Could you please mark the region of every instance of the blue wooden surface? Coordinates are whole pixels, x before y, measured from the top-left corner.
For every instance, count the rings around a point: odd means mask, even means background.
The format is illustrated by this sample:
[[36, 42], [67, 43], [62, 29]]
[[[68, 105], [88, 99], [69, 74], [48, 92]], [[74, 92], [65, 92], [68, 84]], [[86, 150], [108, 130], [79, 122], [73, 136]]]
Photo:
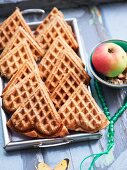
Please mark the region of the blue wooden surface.
[[[87, 60], [93, 47], [98, 43], [103, 40], [111, 38], [117, 38], [127, 40], [127, 24], [126, 20], [127, 16], [127, 3], [117, 4], [105, 5], [97, 7], [88, 8], [86, 7], [75, 9], [63, 10], [65, 17], [77, 17], [80, 32], [84, 49], [87, 53], [86, 56], [86, 60]], [[10, 153], [6, 153], [3, 148], [3, 137], [2, 130], [0, 127], [0, 170], [35, 170], [35, 165], [40, 161], [44, 161], [48, 164], [53, 168], [60, 160], [65, 158], [69, 158], [71, 162], [70, 165], [70, 170], [79, 170], [79, 166], [82, 159], [86, 156], [92, 153], [96, 153], [105, 149], [106, 145], [105, 131], [101, 131], [104, 134], [102, 139], [98, 141], [84, 142], [77, 143], [59, 147], [40, 149], [32, 149], [19, 151], [15, 151]], [[122, 117], [118, 121], [115, 127], [115, 140], [116, 144], [113, 152], [115, 159], [112, 165], [108, 167], [102, 168], [105, 170], [127, 170], [127, 154], [127, 110]], [[125, 96], [126, 96], [127, 88], [122, 89], [118, 90], [114, 89], [114, 90], [101, 85], [103, 92], [105, 96], [110, 110], [112, 114], [119, 108], [123, 101]], [[98, 102], [96, 92], [92, 85], [92, 91], [95, 98]], [[84, 170], [87, 170], [90, 160], [86, 162]], [[37, 20], [37, 17], [32, 17], [32, 19]], [[30, 16], [28, 20], [32, 20]], [[102, 169], [100, 166], [98, 170]], [[1, 127], [1, 121], [0, 124]]]

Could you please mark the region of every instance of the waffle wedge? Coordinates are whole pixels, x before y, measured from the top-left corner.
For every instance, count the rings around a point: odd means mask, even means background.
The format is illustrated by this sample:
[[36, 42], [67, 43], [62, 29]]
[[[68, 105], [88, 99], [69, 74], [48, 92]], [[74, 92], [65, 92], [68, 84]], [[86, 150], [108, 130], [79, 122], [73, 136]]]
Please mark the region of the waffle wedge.
[[29, 62], [30, 63], [25, 62], [19, 69], [12, 77], [3, 90], [1, 98], [2, 97], [8, 92], [6, 91], [8, 91], [15, 85], [19, 82], [23, 81], [23, 80], [26, 76], [30, 75], [35, 68], [34, 69], [35, 65], [34, 67], [33, 64]]
[[16, 30], [19, 26], [23, 27], [26, 31], [27, 32], [33, 36], [32, 32], [30, 28], [24, 19], [19, 9], [17, 7], [16, 9], [11, 16], [10, 16], [4, 21], [0, 27], [0, 50], [2, 50], [7, 44], [10, 40]]
[[43, 80], [45, 81], [47, 77], [48, 77], [56, 62], [59, 57], [60, 54], [64, 49], [70, 52], [73, 56], [74, 57], [76, 58], [77, 62], [80, 62], [78, 63], [82, 66], [80, 67], [84, 66], [83, 62], [82, 61], [77, 55], [66, 42], [62, 37], [58, 36], [53, 42], [49, 49], [46, 53], [45, 55], [38, 66], [40, 71], [40, 74]]
[[13, 112], [22, 104], [30, 97], [34, 90], [38, 87], [38, 83], [36, 75], [34, 73], [32, 74], [31, 74], [25, 78], [24, 77], [23, 81], [19, 82], [19, 83], [14, 85], [13, 88], [9, 89], [5, 94], [4, 96], [3, 94], [3, 107], [8, 113], [12, 113]]
[[14, 48], [21, 42], [25, 39], [27, 42], [29, 46], [36, 61], [41, 60], [44, 54], [44, 53], [42, 49], [35, 40], [32, 36], [29, 36], [31, 35], [27, 33], [23, 28], [19, 26], [9, 42], [8, 43], [4, 49], [0, 57], [0, 58], [5, 57], [3, 56], [7, 54], [7, 52], [8, 52], [12, 49]]
[[109, 122], [106, 117], [93, 98], [86, 87], [85, 87], [82, 82], [73, 93], [59, 110], [59, 112], [58, 112], [66, 127], [70, 130], [80, 131], [89, 132], [96, 132], [106, 127], [109, 123]]
[[39, 35], [36, 39], [45, 51], [47, 51], [50, 47], [50, 46], [56, 37], [60, 36], [64, 38], [64, 39], [69, 45], [69, 46], [75, 50], [78, 48], [78, 44], [73, 35], [72, 34], [72, 33], [68, 27], [68, 25], [65, 20], [60, 17], [61, 16], [55, 16], [57, 17], [53, 18], [44, 30], [42, 34], [41, 32]]
[[23, 64], [24, 62], [29, 61], [27, 62], [32, 62], [34, 66], [35, 65], [36, 67], [36, 64], [31, 51], [28, 44], [27, 44], [26, 40], [24, 40], [21, 42], [14, 48], [10, 51], [3, 57], [2, 58], [0, 61], [0, 71], [1, 75], [7, 78], [8, 79], [10, 79], [18, 70]]
[[51, 98], [53, 102], [54, 103], [57, 110], [59, 110], [62, 105], [66, 102], [69, 97], [75, 90], [79, 85], [81, 82], [80, 78], [77, 75], [74, 71], [75, 70], [70, 69], [59, 82], [59, 84], [55, 89], [51, 95]]
[[37, 67], [33, 69], [30, 68], [32, 68], [29, 63], [25, 63], [25, 64], [16, 75], [15, 74], [5, 88], [4, 92], [2, 96], [3, 100], [3, 106], [5, 110], [9, 113], [11, 113], [13, 112], [30, 97], [41, 82], [42, 81], [39, 75], [39, 72]]
[[71, 69], [73, 69], [76, 74], [77, 74], [81, 81], [85, 83], [87, 85], [89, 84], [90, 78], [89, 76], [84, 69], [85, 68], [78, 63], [80, 62], [77, 62], [76, 58], [68, 51], [67, 50], [63, 50], [62, 53], [60, 53], [59, 57], [50, 74], [47, 79], [45, 83], [47, 87], [51, 94], [57, 86], [64, 75], [66, 73]]
[[41, 24], [37, 27], [34, 33], [35, 37], [38, 37], [40, 33], [42, 33], [47, 26], [50, 22], [53, 17], [60, 16], [62, 18], [64, 18], [64, 16], [62, 12], [60, 11], [59, 11], [55, 6], [51, 11], [44, 19]]
[[38, 88], [37, 87], [32, 96], [31, 97], [27, 99], [27, 101], [18, 108], [13, 114], [7, 123], [7, 124], [9, 128], [27, 136], [32, 137], [40, 138], [41, 137], [51, 137], [66, 136], [64, 135], [68, 134], [68, 130], [66, 128], [62, 123], [62, 121], [59, 116], [57, 111], [56, 111], [54, 106], [50, 98], [45, 85], [42, 81], [41, 84]]

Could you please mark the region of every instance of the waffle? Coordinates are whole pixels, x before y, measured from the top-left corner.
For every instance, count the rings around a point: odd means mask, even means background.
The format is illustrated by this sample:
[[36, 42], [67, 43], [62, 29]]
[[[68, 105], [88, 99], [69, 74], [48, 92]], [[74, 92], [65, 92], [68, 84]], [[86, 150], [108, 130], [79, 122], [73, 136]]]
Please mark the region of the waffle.
[[49, 13], [47, 17], [45, 17], [45, 18], [42, 22], [36, 29], [34, 33], [35, 37], [38, 37], [40, 33], [42, 33], [46, 27], [50, 22], [52, 18], [56, 16], [61, 16], [59, 17], [64, 18], [64, 16], [61, 11], [59, 11], [55, 6], [50, 13]]
[[23, 28], [19, 26], [9, 42], [8, 43], [4, 49], [0, 57], [1, 59], [4, 55], [8, 54], [6, 53], [8, 52], [15, 47], [21, 42], [24, 40], [22, 39], [26, 39], [26, 40], [29, 46], [36, 61], [40, 60], [43, 56], [44, 54], [42, 49], [34, 39], [34, 38], [27, 33]]
[[74, 71], [75, 70], [70, 69], [68, 73], [64, 75], [64, 76], [60, 82], [59, 80], [59, 84], [55, 89], [51, 95], [51, 98], [53, 102], [54, 103], [57, 110], [60, 109], [61, 106], [66, 102], [69, 97], [75, 90], [79, 85], [81, 82], [80, 78], [77, 75]]
[[102, 111], [98, 106], [93, 98], [86, 87], [85, 87], [82, 82], [78, 87], [68, 99], [65, 103], [59, 110], [59, 112], [58, 112], [66, 127], [70, 130], [80, 131], [89, 132], [96, 132], [106, 127], [109, 123], [109, 122], [106, 117]]
[[23, 104], [14, 112], [12, 116], [7, 123], [7, 124], [9, 128], [27, 136], [32, 137], [40, 138], [41, 137], [51, 137], [64, 136], [69, 133], [68, 132], [66, 128], [62, 123], [62, 121], [59, 116], [57, 111], [56, 111], [54, 106], [50, 98], [46, 88], [43, 82], [41, 82], [41, 85], [37, 87], [32, 96], [31, 97], [27, 99], [27, 101]]
[[22, 104], [31, 96], [42, 80], [41, 79], [39, 75], [39, 73], [38, 69], [33, 70], [29, 64], [26, 64], [19, 70], [22, 70], [22, 74], [21, 71], [17, 74], [12, 77], [11, 82], [8, 83], [7, 87], [4, 91], [3, 96], [2, 94], [3, 102], [3, 106], [5, 110], [9, 113], [16, 111], [17, 108]]
[[51, 94], [57, 86], [64, 75], [66, 73], [70, 70], [70, 68], [74, 70], [74, 71], [78, 76], [82, 82], [83, 82], [87, 85], [89, 84], [90, 78], [89, 76], [84, 69], [77, 61], [75, 57], [68, 51], [67, 50], [63, 50], [61, 54], [60, 54], [58, 59], [55, 65], [47, 79], [45, 83]]
[[72, 33], [68, 27], [68, 25], [64, 19], [60, 18], [62, 17], [56, 16], [56, 17], [52, 19], [48, 25], [44, 30], [42, 34], [41, 32], [38, 37], [36, 37], [37, 42], [39, 42], [39, 43], [46, 52], [50, 47], [55, 38], [59, 36], [63, 37], [65, 40], [69, 45], [69, 46], [75, 50], [78, 48], [78, 44], [73, 35], [72, 34]]
[[13, 88], [9, 89], [5, 94], [3, 97], [3, 106], [5, 110], [9, 113], [9, 112], [13, 112], [22, 104], [28, 99], [33, 92], [38, 86], [38, 83], [36, 75], [33, 73], [31, 74], [25, 78], [22, 82], [20, 82], [17, 84], [13, 85]]
[[16, 9], [11, 16], [6, 19], [2, 24], [0, 27], [0, 50], [2, 50], [7, 44], [10, 40], [16, 30], [19, 26], [22, 26], [26, 31], [27, 32], [32, 35], [33, 35], [31, 30], [30, 28], [25, 21], [19, 9], [17, 7]]
[[29, 61], [27, 62], [32, 62], [34, 66], [35, 64], [36, 66], [36, 64], [30, 49], [26, 41], [27, 40], [24, 40], [21, 42], [14, 48], [3, 57], [0, 61], [0, 71], [1, 75], [7, 78], [8, 79], [10, 79], [23, 64], [24, 62]]
[[30, 63], [25, 62], [19, 69], [12, 77], [8, 83], [7, 84], [5, 88], [3, 89], [2, 96], [3, 97], [7, 91], [9, 91], [13, 86], [19, 82], [23, 81], [24, 78], [32, 73], [32, 70], [34, 70], [34, 68], [33, 64], [29, 62]]
[[64, 49], [69, 51], [73, 56], [74, 57], [75, 57], [81, 66], [81, 67], [85, 65], [83, 63], [82, 61], [77, 55], [70, 47], [62, 37], [58, 36], [54, 41], [45, 55], [41, 61], [38, 67], [39, 67], [40, 73], [41, 76], [44, 81], [45, 81], [47, 77], [48, 77], [56, 62], [59, 56], [59, 55]]

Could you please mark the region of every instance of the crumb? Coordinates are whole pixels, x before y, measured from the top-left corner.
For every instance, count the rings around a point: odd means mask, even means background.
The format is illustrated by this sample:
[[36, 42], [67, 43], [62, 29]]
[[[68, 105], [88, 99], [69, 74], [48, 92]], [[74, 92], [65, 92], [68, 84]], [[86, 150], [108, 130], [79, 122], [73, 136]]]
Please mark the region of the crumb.
[[109, 82], [116, 85], [118, 84], [121, 85], [123, 84], [127, 84], [127, 69], [125, 69], [125, 71], [117, 76], [117, 77], [112, 78], [108, 78], [108, 82]]

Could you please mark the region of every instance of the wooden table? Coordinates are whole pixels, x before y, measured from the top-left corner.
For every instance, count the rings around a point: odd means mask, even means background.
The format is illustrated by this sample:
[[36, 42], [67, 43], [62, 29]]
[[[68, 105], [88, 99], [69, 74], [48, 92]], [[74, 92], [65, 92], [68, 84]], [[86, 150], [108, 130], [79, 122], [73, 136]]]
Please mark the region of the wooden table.
[[[65, 17], [76, 17], [78, 21], [80, 32], [83, 42], [84, 49], [85, 49], [87, 53], [86, 56], [87, 60], [93, 47], [98, 43], [103, 40], [111, 38], [117, 38], [127, 40], [127, 24], [126, 20], [127, 16], [127, 3], [123, 3], [121, 4], [115, 4], [105, 5], [97, 7], [95, 6], [91, 8], [86, 7], [75, 9], [63, 10]], [[1, 127], [0, 130], [0, 170], [35, 170], [35, 165], [40, 161], [44, 161], [48, 164], [53, 168], [59, 161], [65, 158], [70, 158], [70, 170], [79, 170], [80, 163], [84, 157], [92, 153], [96, 153], [101, 151], [106, 148], [106, 140], [105, 136], [106, 132], [102, 130], [103, 136], [102, 140], [96, 141], [84, 142], [66, 145], [52, 148], [38, 149], [33, 149], [17, 151], [6, 153], [3, 148], [3, 135]], [[115, 127], [115, 143], [116, 143], [113, 154], [115, 159], [112, 165], [104, 168], [104, 170], [127, 170], [127, 115], [126, 117], [127, 111], [125, 112], [118, 121]], [[110, 111], [114, 114], [121, 105], [124, 99], [127, 94], [127, 87], [119, 90], [109, 88], [101, 85], [104, 94], [108, 104]], [[97, 97], [96, 92], [93, 86], [92, 88], [93, 95], [96, 99], [98, 101]], [[84, 170], [86, 170], [90, 162], [90, 160], [86, 162]], [[34, 20], [37, 20], [37, 17], [33, 17]], [[98, 169], [99, 170], [103, 169], [100, 166]], [[32, 18], [30, 16], [29, 20]]]

